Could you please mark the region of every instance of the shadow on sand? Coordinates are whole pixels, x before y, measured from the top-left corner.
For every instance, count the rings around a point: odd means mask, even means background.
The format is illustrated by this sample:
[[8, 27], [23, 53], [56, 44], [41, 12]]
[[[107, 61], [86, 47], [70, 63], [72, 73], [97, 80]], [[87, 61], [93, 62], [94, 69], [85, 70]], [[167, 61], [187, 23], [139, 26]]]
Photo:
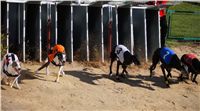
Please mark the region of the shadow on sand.
[[[48, 81], [53, 82], [55, 81], [52, 81], [44, 79], [45, 78], [41, 75], [43, 74], [40, 74], [34, 75], [33, 72], [30, 71], [30, 69], [25, 69], [27, 70], [21, 70], [21, 75], [18, 79], [19, 86], [20, 84], [24, 84], [23, 80], [29, 80], [38, 79], [44, 81]], [[2, 90], [7, 90], [3, 87], [2, 86], [2, 85], [6, 85], [4, 81], [1, 81], [2, 84], [1, 87]], [[14, 86], [16, 85], [14, 84], [13, 88], [14, 88], [18, 89]], [[8, 78], [12, 80], [15, 78]]]
[[[170, 88], [165, 84], [164, 80], [164, 77], [162, 76], [157, 77], [159, 76], [152, 76], [152, 77], [140, 74], [139, 74], [134, 77], [142, 80], [149, 81], [151, 82], [151, 85], [156, 86], [162, 88]], [[170, 84], [171, 85], [180, 83], [179, 82], [179, 80], [175, 78], [169, 78]]]
[[[24, 84], [22, 80], [26, 80], [24, 79], [28, 80], [37, 79], [37, 78], [33, 76], [32, 71], [31, 73], [29, 69], [26, 70], [21, 70], [21, 75], [18, 79], [18, 84], [21, 85], [19, 84]], [[13, 77], [9, 77], [9, 80], [13, 81], [15, 79]], [[7, 85], [2, 81], [1, 81], [2, 85]], [[1, 89], [6, 90], [6, 89], [1, 86]], [[15, 85], [15, 83], [13, 87], [14, 88], [16, 89]]]
[[[91, 73], [84, 71], [78, 71], [74, 70], [76, 71], [65, 71], [66, 75], [70, 75], [72, 76], [80, 79], [80, 81], [93, 85], [98, 85], [93, 81], [100, 79], [105, 78], [115, 81], [113, 82], [118, 82], [122, 83], [135, 87], [139, 87], [151, 90], [156, 90], [151, 86], [154, 86], [162, 88], [170, 88], [165, 84], [164, 80], [164, 77], [162, 76], [153, 76], [151, 77], [146, 74], [145, 75], [141, 74], [133, 75], [129, 75], [128, 78], [124, 78], [120, 77], [120, 78], [118, 81], [115, 77], [115, 74], [111, 77], [108, 76], [108, 74], [97, 74]], [[181, 81], [174, 77], [173, 78], [169, 78], [170, 84], [170, 85], [177, 84]], [[149, 83], [150, 82], [152, 83]]]
[[[73, 71], [65, 71], [66, 75], [70, 75], [72, 76], [80, 79], [80, 81], [93, 85], [99, 85], [95, 83], [95, 80], [97, 80], [101, 79], [106, 78], [115, 82], [123, 83], [134, 87], [139, 87], [144, 88], [150, 90], [156, 90], [151, 86], [154, 86], [164, 88], [168, 88], [165, 83], [164, 80], [163, 76], [158, 77], [156, 76], [149, 77], [149, 76], [141, 74], [133, 75], [129, 75], [128, 78], [119, 77], [121, 78], [118, 81], [115, 77], [115, 74], [111, 77], [108, 76], [108, 74], [96, 74], [84, 71], [79, 71], [75, 70]], [[39, 74], [35, 75], [28, 69], [26, 70], [22, 70], [21, 72], [21, 76], [19, 78], [19, 84], [23, 84], [23, 81], [21, 80], [27, 80], [38, 79], [44, 81], [55, 82], [52, 80], [46, 80], [43, 76], [45, 75], [43, 74]], [[170, 85], [177, 84], [179, 83], [179, 80], [174, 78], [170, 78]], [[5, 90], [5, 88], [1, 87], [2, 90]], [[145, 81], [150, 81], [148, 82]]]

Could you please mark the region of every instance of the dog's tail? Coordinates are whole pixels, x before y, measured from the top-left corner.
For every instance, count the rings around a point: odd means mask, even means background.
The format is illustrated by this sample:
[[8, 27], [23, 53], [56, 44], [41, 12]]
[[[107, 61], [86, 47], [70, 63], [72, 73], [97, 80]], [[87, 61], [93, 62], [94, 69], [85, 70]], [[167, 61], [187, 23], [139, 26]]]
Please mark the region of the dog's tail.
[[160, 60], [160, 54], [161, 48], [158, 48], [154, 53], [152, 58], [152, 62], [153, 64], [157, 64]]
[[115, 50], [117, 46], [116, 44], [115, 46], [113, 46], [111, 51], [110, 54], [110, 58], [112, 58], [116, 57]]

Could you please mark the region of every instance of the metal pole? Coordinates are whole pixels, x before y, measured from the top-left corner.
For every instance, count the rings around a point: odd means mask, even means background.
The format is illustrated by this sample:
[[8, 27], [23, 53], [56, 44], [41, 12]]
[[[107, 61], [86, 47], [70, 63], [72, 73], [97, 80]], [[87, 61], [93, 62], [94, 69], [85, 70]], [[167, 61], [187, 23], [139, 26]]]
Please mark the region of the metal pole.
[[55, 44], [57, 44], [58, 33], [57, 32], [57, 4], [55, 2]]
[[104, 37], [103, 32], [103, 6], [101, 9], [101, 33], [102, 31], [101, 35], [102, 33], [101, 38], [101, 48], [102, 56], [101, 54], [102, 60], [103, 63], [104, 61], [104, 39], [103, 35]]
[[47, 21], [48, 19], [47, 23], [48, 21], [47, 26], [47, 31], [48, 29], [47, 34], [47, 55], [49, 51], [51, 46], [50, 47], [51, 39], [50, 41], [51, 37], [51, 17], [50, 12], [51, 14], [51, 8], [50, 4], [47, 4]]
[[88, 6], [86, 6], [86, 45], [87, 57], [87, 61], [89, 61], [89, 40], [88, 27]]
[[118, 32], [118, 11], [117, 13], [118, 6], [116, 4], [115, 8], [116, 16], [116, 44], [118, 45], [119, 42], [118, 37], [119, 37]]
[[20, 34], [21, 36], [20, 31], [20, 23], [21, 25], [20, 20], [20, 4], [18, 4], [18, 44], [20, 44], [20, 37], [21, 39]]
[[71, 62], [73, 62], [73, 5], [71, 5]]
[[51, 19], [51, 3], [49, 3], [49, 19]]
[[144, 37], [145, 41], [145, 60], [147, 63], [148, 58], [147, 57], [147, 30], [146, 17], [146, 13], [145, 9], [143, 9], [144, 11], [144, 26], [145, 38]]
[[7, 53], [9, 53], [9, 3], [7, 3]]
[[46, 16], [47, 18], [47, 22], [49, 18], [49, 5], [47, 4], [46, 3], [47, 7], [46, 5], [47, 9]]
[[111, 52], [112, 42], [112, 7], [111, 6], [107, 7], [109, 8], [109, 17], [108, 30], [108, 52], [110, 53]]
[[132, 12], [132, 8], [130, 8], [130, 21], [131, 25], [130, 23], [131, 27], [130, 25], [131, 33], [131, 54], [135, 53], [133, 51], [134, 43], [133, 30], [133, 21]]
[[159, 47], [161, 47], [161, 32], [160, 28], [161, 30], [160, 23], [160, 15], [158, 10], [158, 25], [159, 29], [158, 27], [159, 31], [158, 29], [159, 35]]
[[40, 3], [39, 12], [39, 62], [42, 62], [42, 42], [41, 39], [42, 41], [41, 37], [42, 39], [41, 34], [41, 28], [42, 30], [41, 23], [41, 7], [42, 5]]
[[25, 62], [25, 22], [26, 24], [25, 20], [25, 15], [26, 17], [25, 13], [26, 15], [25, 4], [24, 2], [23, 7], [23, 62]]

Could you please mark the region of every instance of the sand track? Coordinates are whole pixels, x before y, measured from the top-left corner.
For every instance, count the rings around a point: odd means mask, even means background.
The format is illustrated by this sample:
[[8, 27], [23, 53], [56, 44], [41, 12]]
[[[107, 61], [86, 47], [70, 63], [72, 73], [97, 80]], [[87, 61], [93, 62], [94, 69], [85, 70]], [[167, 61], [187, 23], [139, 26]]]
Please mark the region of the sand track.
[[[170, 88], [166, 88], [161, 71], [159, 67], [157, 67], [155, 75], [151, 78], [149, 76], [149, 71], [146, 69], [149, 67], [140, 67], [132, 66], [128, 68], [128, 70], [130, 77], [127, 79], [123, 79], [119, 82], [114, 79], [114, 76], [112, 79], [108, 78], [108, 64], [105, 64], [97, 68], [90, 67], [80, 63], [75, 62], [72, 64], [65, 64], [64, 70], [66, 74], [64, 77], [60, 77], [60, 82], [58, 83], [54, 82], [58, 68], [51, 66], [50, 69], [50, 75], [48, 76], [45, 75], [45, 70], [40, 71], [40, 73], [38, 77], [33, 76], [33, 71], [42, 65], [38, 63], [26, 63], [22, 64], [23, 69], [21, 78], [20, 82], [21, 90], [18, 90], [2, 84], [1, 91], [1, 99], [2, 111], [41, 111], [84, 110], [92, 111], [95, 110], [118, 110], [122, 111], [133, 110], [162, 110], [169, 111], [173, 110], [182, 111], [200, 111], [200, 76], [197, 77], [198, 85], [194, 84], [189, 80], [182, 82], [178, 81], [177, 78], [179, 73], [173, 69]], [[178, 49], [175, 48], [174, 50], [180, 53], [184, 53], [180, 48]], [[115, 68], [116, 64], [113, 65]]]

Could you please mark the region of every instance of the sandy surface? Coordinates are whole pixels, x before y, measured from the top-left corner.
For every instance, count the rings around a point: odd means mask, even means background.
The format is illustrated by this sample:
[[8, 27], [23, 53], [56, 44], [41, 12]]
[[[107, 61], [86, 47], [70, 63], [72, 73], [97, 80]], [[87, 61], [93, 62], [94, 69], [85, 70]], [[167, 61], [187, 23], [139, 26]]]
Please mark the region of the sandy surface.
[[[94, 63], [90, 63], [90, 66], [82, 63], [75, 62], [71, 64], [66, 64], [64, 68], [66, 75], [60, 78], [60, 82], [58, 83], [54, 82], [56, 78], [56, 74], [58, 70], [58, 68], [51, 66], [50, 69], [50, 75], [46, 76], [45, 74], [45, 70], [40, 71], [39, 76], [33, 76], [33, 72], [42, 64], [38, 63], [32, 63], [31, 62], [22, 64], [23, 69], [21, 78], [20, 83], [21, 89], [20, 90], [4, 85], [1, 86], [1, 106], [2, 111], [56, 111], [79, 110], [85, 110], [90, 111], [97, 110], [116, 110], [121, 111], [140, 110], [149, 111], [153, 110], [170, 111], [174, 110], [181, 111], [200, 111], [200, 76], [197, 76], [197, 80], [199, 84], [192, 83], [191, 80], [182, 81], [178, 81], [177, 78], [179, 76], [179, 72], [173, 69], [170, 88], [166, 87], [163, 80], [163, 76], [159, 67], [156, 68], [156, 73], [151, 79], [149, 76], [149, 72], [148, 70], [149, 64], [142, 65], [141, 67], [131, 66], [128, 69], [129, 74], [129, 78], [125, 79], [121, 79], [121, 82], [117, 81], [113, 78], [108, 78], [108, 64], [100, 64], [94, 65]], [[189, 50], [185, 50], [185, 46], [182, 46], [178, 48], [172, 48], [180, 55], [188, 51]], [[191, 51], [200, 54], [198, 47], [191, 47]], [[112, 66], [116, 68], [116, 63]], [[114, 68], [113, 67], [113, 72], [116, 72]], [[91, 67], [91, 66], [95, 66], [97, 68]]]

